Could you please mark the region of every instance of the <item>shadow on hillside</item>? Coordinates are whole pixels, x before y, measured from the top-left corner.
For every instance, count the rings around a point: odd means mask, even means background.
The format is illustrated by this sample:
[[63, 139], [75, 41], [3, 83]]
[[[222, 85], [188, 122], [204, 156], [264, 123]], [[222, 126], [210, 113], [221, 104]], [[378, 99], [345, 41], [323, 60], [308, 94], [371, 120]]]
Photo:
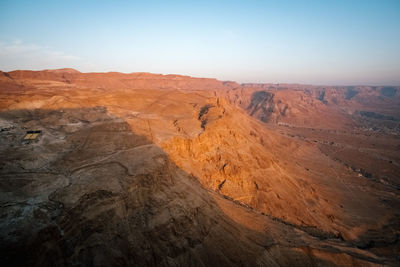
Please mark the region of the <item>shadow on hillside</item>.
[[[133, 133], [127, 122], [108, 113], [105, 107], [55, 110], [13, 110], [0, 113], [1, 130], [0, 181], [0, 265], [5, 266], [225, 266], [305, 265], [335, 265], [308, 250], [296, 249], [296, 247], [306, 247], [300, 236], [290, 244], [283, 240], [274, 240], [267, 231], [262, 233], [251, 230], [229, 218], [219, 207], [211, 193], [203, 189], [196, 178], [189, 175], [175, 165], [163, 150], [145, 137]], [[27, 144], [21, 141], [27, 130], [41, 130], [42, 134], [37, 140]]]

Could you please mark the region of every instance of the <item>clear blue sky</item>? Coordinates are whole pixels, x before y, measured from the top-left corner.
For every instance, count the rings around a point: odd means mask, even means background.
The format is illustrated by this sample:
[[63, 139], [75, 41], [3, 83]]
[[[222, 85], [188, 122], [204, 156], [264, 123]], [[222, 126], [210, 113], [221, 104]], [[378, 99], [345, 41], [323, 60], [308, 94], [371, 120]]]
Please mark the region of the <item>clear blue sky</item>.
[[322, 84], [387, 84], [400, 85], [400, 0], [371, 0], [355, 1], [351, 0], [285, 1], [216, 1], [71, 1], [36, 1], [0, 0], [0, 69], [6, 71], [17, 69], [41, 69], [71, 67], [84, 72], [97, 71], [172, 73], [246, 82], [292, 82]]

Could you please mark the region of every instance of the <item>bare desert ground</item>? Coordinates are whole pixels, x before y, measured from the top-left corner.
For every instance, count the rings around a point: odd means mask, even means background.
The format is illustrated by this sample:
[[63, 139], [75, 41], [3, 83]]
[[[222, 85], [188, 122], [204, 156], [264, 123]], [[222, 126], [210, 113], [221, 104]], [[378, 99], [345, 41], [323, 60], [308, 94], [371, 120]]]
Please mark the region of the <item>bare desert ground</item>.
[[[341, 87], [286, 84], [242, 84], [214, 79], [144, 73], [81, 73], [72, 69], [0, 72], [0, 264], [4, 266], [399, 266], [400, 248], [400, 88], [389, 86], [353, 86]], [[42, 131], [35, 140], [24, 140], [27, 131]]]

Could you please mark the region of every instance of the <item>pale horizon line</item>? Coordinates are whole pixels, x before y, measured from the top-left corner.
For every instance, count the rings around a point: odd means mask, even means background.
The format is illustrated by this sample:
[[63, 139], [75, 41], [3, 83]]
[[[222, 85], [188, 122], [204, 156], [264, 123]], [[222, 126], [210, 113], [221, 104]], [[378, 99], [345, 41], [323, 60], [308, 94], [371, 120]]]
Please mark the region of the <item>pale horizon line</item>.
[[363, 84], [353, 83], [355, 84], [328, 84], [320, 83], [284, 82], [286, 81], [280, 82], [253, 82], [251, 81], [241, 82], [234, 80], [230, 80], [220, 79], [216, 77], [211, 77], [193, 76], [188, 74], [166, 73], [157, 73], [145, 71], [140, 71], [128, 72], [112, 70], [108, 71], [86, 71], [84, 72], [79, 70], [75, 67], [66, 67], [64, 68], [60, 68], [32, 69], [16, 69], [5, 71], [0, 69], [0, 71], [4, 73], [8, 73], [18, 71], [29, 71], [36, 72], [53, 71], [72, 70], [82, 74], [102, 74], [100, 73], [106, 74], [115, 73], [127, 75], [136, 74], [149, 74], [154, 75], [173, 76], [177, 76], [193, 78], [198, 79], [213, 79], [222, 82], [234, 82], [242, 86], [247, 85], [255, 84], [256, 85], [296, 85], [306, 86], [335, 87], [347, 87], [351, 86], [356, 87], [400, 87], [400, 80], [398, 84], [376, 84], [372, 85], [367, 83]]

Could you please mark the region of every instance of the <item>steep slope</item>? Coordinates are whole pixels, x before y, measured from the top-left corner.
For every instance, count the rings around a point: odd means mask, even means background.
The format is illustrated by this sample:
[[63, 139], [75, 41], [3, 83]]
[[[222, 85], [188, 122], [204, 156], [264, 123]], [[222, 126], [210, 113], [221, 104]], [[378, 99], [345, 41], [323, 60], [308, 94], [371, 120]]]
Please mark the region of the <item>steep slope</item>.
[[[382, 218], [382, 223], [393, 214], [388, 204], [384, 209], [378, 195], [373, 194], [375, 190], [397, 194], [395, 189], [382, 187], [376, 188], [376, 184], [365, 179], [344, 165], [326, 156], [320, 151], [318, 146], [310, 142], [280, 135], [264, 129], [260, 123], [250, 119], [234, 107], [224, 104], [213, 103], [209, 110], [219, 114], [216, 121], [211, 120], [200, 135], [189, 138], [185, 137], [176, 137], [163, 143], [163, 147], [181, 168], [198, 176], [203, 186], [219, 192], [232, 198], [273, 216], [300, 225], [314, 227], [326, 231], [326, 235], [340, 236], [346, 239], [355, 239], [359, 233], [358, 227], [365, 228], [376, 227], [377, 218]], [[356, 191], [357, 197], [353, 197]]]
[[[57, 179], [57, 185], [48, 184], [49, 176], [44, 184], [52, 193], [44, 193], [40, 184], [41, 195], [48, 196], [63, 205], [61, 215], [57, 215], [57, 226], [74, 229], [73, 234], [61, 239], [61, 243], [76, 239], [85, 225], [101, 226], [101, 230], [93, 233], [116, 233], [129, 239], [120, 241], [137, 251], [137, 256], [123, 259], [131, 264], [185, 265], [184, 262], [227, 265], [292, 265], [292, 260], [299, 257], [304, 264], [316, 265], [321, 258], [340, 265], [361, 264], [355, 258], [378, 263], [394, 264], [399, 244], [399, 227], [400, 201], [397, 187], [399, 154], [395, 148], [400, 145], [399, 137], [382, 133], [380, 138], [352, 133], [359, 126], [352, 115], [330, 103], [327, 92], [323, 98], [300, 88], [280, 90], [263, 86], [243, 87], [235, 83], [178, 76], [142, 74], [81, 74], [74, 71], [45, 73], [27, 72], [12, 72], [1, 81], [0, 107], [3, 111], [1, 124], [10, 147], [3, 153], [4, 195], [13, 196], [16, 187], [6, 187], [14, 173], [37, 168], [54, 168], [53, 175], [75, 176], [74, 185], [63, 188], [65, 179]], [[23, 137], [23, 127], [30, 129], [44, 126], [54, 137], [54, 143], [10, 148]], [[181, 231], [174, 230], [172, 235], [149, 228], [152, 220], [168, 209], [172, 214], [161, 216], [169, 223], [160, 225], [160, 229], [175, 227], [177, 213], [180, 209], [192, 219], [199, 207], [203, 218], [188, 220]], [[100, 190], [113, 192], [109, 195], [94, 197], [93, 205], [106, 206], [109, 199], [112, 221], [123, 221], [121, 228], [112, 226], [104, 218], [94, 222], [84, 219], [92, 216], [90, 195]], [[55, 253], [59, 259], [66, 259], [65, 263], [82, 262], [100, 251], [92, 252], [80, 240], [70, 246], [83, 246], [82, 252], [69, 250], [67, 254]], [[187, 240], [191, 224], [196, 228], [216, 223], [223, 228], [209, 235], [203, 231], [189, 234], [210, 240], [194, 249]], [[369, 159], [379, 156], [386, 167], [382, 170], [365, 167]], [[18, 219], [20, 210], [27, 209], [32, 200], [25, 201], [15, 212], [5, 209], [3, 214], [14, 214]], [[83, 216], [79, 223], [66, 215], [81, 204], [72, 218]], [[123, 255], [130, 255], [132, 251], [113, 243]], [[264, 240], [273, 239], [274, 246], [265, 250]], [[101, 237], [97, 244], [115, 242], [108, 237]], [[143, 231], [148, 231], [150, 236], [133, 238]], [[135, 221], [129, 223], [132, 216], [145, 222], [140, 225]], [[2, 220], [6, 224], [14, 219], [13, 215]], [[363, 176], [365, 172], [373, 173], [373, 179]], [[126, 198], [137, 204], [129, 208]], [[179, 249], [165, 252], [165, 248], [170, 246]], [[19, 132], [11, 129], [16, 121]], [[41, 156], [36, 161], [32, 159], [38, 152]], [[63, 80], [63, 75], [71, 75], [70, 79]], [[16, 246], [17, 254], [24, 248]], [[158, 158], [168, 166], [158, 164]], [[137, 229], [126, 230], [133, 224]], [[6, 198], [5, 203], [14, 203], [10, 199]], [[240, 242], [235, 241], [235, 236], [240, 236]], [[341, 259], [334, 252], [345, 256]], [[137, 178], [135, 171], [142, 172]], [[48, 240], [55, 240], [53, 234]]]
[[286, 85], [264, 84], [246, 84], [242, 87], [228, 88], [218, 93], [233, 103], [248, 111], [248, 113], [264, 122], [273, 122], [288, 126], [330, 129], [352, 129], [356, 127], [364, 129], [372, 128], [390, 133], [400, 133], [399, 123], [400, 119], [399, 107], [400, 103], [400, 88], [388, 86], [375, 87], [361, 86], [335, 87], [321, 87], [308, 85]]
[[[2, 135], [1, 172], [1, 260], [3, 266], [69, 266], [73, 265], [96, 266], [233, 266], [270, 266], [291, 265], [299, 261], [306, 265], [322, 264], [327, 265], [340, 264], [363, 265], [370, 261], [378, 263], [383, 261], [369, 253], [354, 249], [349, 249], [334, 240], [321, 244], [305, 233], [237, 205], [201, 188], [195, 178], [178, 169], [162, 150], [145, 138], [134, 134], [126, 122], [107, 113], [106, 109], [100, 107], [88, 109], [41, 110], [19, 110], [0, 113], [1, 118], [13, 125], [12, 130]], [[42, 130], [43, 134], [37, 143], [23, 144], [15, 140], [27, 126]]]

